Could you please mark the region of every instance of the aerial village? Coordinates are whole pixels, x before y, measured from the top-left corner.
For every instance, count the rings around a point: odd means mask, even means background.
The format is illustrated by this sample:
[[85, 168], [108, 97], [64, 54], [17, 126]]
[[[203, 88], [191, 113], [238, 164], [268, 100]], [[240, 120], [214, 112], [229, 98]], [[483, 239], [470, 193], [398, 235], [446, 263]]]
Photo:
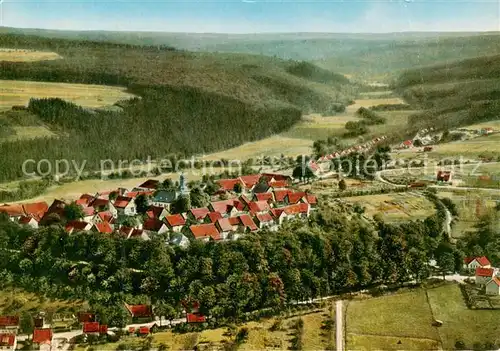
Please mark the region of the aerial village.
[[[83, 211], [83, 218], [66, 221], [65, 229], [68, 234], [78, 231], [108, 233], [116, 232], [127, 238], [141, 238], [148, 241], [154, 235], [170, 233], [169, 243], [183, 247], [189, 245], [190, 239], [207, 241], [234, 240], [243, 234], [264, 229], [275, 230], [285, 221], [295, 219], [306, 219], [317, 204], [317, 197], [312, 194], [292, 189], [292, 177], [278, 174], [256, 174], [230, 179], [216, 180], [220, 188], [206, 207], [190, 209], [183, 213], [171, 214], [172, 204], [181, 196], [189, 192], [182, 174], [178, 189], [160, 190], [160, 180], [148, 180], [131, 190], [121, 189], [93, 194], [83, 194], [75, 202]], [[50, 206], [44, 202], [0, 206], [0, 212], [6, 213], [12, 221], [35, 228], [41, 225], [47, 225], [54, 216], [65, 219], [65, 208], [70, 203], [56, 199]], [[136, 200], [140, 195], [144, 195], [148, 202], [148, 208], [144, 217], [138, 216]], [[117, 219], [126, 217], [143, 218], [135, 225], [119, 224]], [[239, 187], [241, 192], [235, 193], [235, 187]], [[226, 199], [220, 200], [222, 193]]]

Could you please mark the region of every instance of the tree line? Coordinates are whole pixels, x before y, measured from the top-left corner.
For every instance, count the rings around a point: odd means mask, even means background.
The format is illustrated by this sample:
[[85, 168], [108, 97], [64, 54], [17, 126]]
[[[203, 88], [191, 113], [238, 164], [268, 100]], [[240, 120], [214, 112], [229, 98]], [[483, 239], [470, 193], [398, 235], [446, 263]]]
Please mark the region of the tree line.
[[241, 320], [248, 313], [262, 309], [282, 310], [286, 304], [363, 288], [382, 283], [389, 284], [424, 278], [430, 274], [428, 261], [437, 254], [445, 241], [437, 218], [398, 224], [385, 223], [378, 218], [373, 222], [368, 222], [341, 205], [324, 206], [315, 211], [308, 222], [289, 222], [276, 232], [263, 231], [248, 235], [237, 241], [205, 243], [194, 241], [186, 250], [166, 245], [167, 236], [159, 235], [149, 241], [126, 239], [117, 234], [81, 233], [67, 234], [57, 225], [35, 229], [21, 227], [4, 217], [0, 218], [0, 281], [5, 285], [15, 285], [53, 297], [64, 299], [86, 299], [95, 309], [99, 309], [109, 325], [122, 325], [127, 321], [121, 303], [152, 303], [159, 313], [175, 318], [181, 310], [181, 300], [200, 301], [202, 312], [216, 321]]

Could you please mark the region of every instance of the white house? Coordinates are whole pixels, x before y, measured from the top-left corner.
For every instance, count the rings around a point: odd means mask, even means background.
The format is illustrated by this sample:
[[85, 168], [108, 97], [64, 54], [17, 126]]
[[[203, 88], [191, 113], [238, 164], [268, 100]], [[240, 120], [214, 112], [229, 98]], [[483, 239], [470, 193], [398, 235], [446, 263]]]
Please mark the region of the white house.
[[174, 232], [179, 233], [183, 230], [182, 229], [186, 223], [186, 219], [181, 215], [179, 214], [176, 214], [172, 215], [166, 216], [164, 220], [169, 228]]
[[480, 267], [483, 268], [491, 268], [491, 264], [489, 260], [485, 256], [482, 256], [478, 257], [466, 257], [464, 260], [464, 269], [467, 269], [472, 271]]
[[24, 216], [19, 219], [19, 224], [24, 225], [26, 225], [34, 229], [38, 228], [38, 226], [39, 222], [34, 218], [32, 217]]
[[119, 216], [120, 215], [133, 216], [137, 214], [135, 202], [130, 198], [122, 196], [118, 196], [114, 202], [113, 205], [116, 209]]
[[489, 295], [500, 295], [500, 278], [499, 278], [495, 276], [486, 284], [486, 294]]
[[495, 273], [495, 270], [492, 268], [487, 268], [477, 267], [475, 273], [475, 282], [477, 286], [484, 286], [491, 280]]

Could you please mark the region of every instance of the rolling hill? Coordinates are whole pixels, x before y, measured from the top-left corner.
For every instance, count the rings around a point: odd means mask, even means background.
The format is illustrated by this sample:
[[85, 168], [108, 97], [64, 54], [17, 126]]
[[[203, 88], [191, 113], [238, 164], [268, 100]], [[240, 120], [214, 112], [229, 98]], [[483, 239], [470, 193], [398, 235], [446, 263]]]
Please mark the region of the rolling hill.
[[378, 34], [332, 33], [210, 34], [182, 33], [140, 32], [82, 31], [63, 31], [8, 28], [0, 28], [0, 33], [33, 34], [50, 38], [82, 39], [103, 42], [111, 42], [138, 45], [167, 45], [188, 51], [255, 54], [288, 59], [310, 61], [323, 68], [351, 76], [360, 80], [377, 80], [388, 82], [404, 70], [439, 63], [452, 62], [456, 60], [496, 54], [500, 54], [500, 35], [496, 32], [481, 33], [465, 32], [411, 32]]
[[436, 65], [407, 71], [400, 76], [394, 85], [407, 101], [425, 111], [410, 118], [410, 123], [414, 126], [436, 126], [443, 129], [472, 124], [478, 122], [496, 119], [500, 118], [500, 55], [494, 55], [458, 61], [447, 64]]
[[89, 167], [96, 168], [103, 159], [133, 159], [158, 158], [173, 154], [186, 156], [225, 149], [281, 132], [300, 120], [302, 113], [327, 111], [333, 103], [346, 103], [351, 100], [349, 82], [346, 78], [306, 63], [261, 56], [238, 54], [195, 53], [177, 50], [167, 46], [141, 46], [77, 40], [53, 39], [22, 35], [2, 34], [0, 38], [3, 48], [32, 49], [57, 53], [62, 59], [33, 62], [0, 62], [0, 79], [91, 84], [127, 87], [127, 92], [139, 97], [118, 103], [119, 109], [107, 109], [91, 110], [53, 99], [33, 100], [29, 105], [29, 112], [37, 115], [42, 123], [58, 134], [58, 138], [44, 138], [0, 143], [0, 154], [4, 155], [0, 169], [0, 181], [21, 177], [21, 162], [27, 159], [65, 159], [86, 160]]

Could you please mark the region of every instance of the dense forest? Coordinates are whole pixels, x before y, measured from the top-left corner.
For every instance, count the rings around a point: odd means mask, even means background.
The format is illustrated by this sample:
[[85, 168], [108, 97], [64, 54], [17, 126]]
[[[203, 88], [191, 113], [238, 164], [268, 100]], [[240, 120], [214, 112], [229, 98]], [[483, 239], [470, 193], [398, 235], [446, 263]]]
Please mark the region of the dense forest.
[[203, 312], [217, 321], [240, 320], [249, 312], [264, 308], [280, 310], [286, 303], [329, 295], [382, 283], [388, 284], [404, 282], [413, 279], [420, 281], [430, 274], [428, 262], [431, 257], [447, 258], [446, 269], [453, 270], [461, 266], [461, 253], [450, 246], [442, 232], [443, 212], [438, 209], [437, 213], [425, 220], [398, 224], [387, 224], [378, 219], [368, 221], [341, 204], [334, 206], [324, 206], [315, 211], [308, 222], [289, 222], [277, 232], [262, 231], [235, 241], [216, 243], [193, 242], [188, 249], [175, 248], [165, 244], [166, 237], [160, 235], [149, 241], [126, 239], [118, 235], [78, 233], [68, 235], [56, 222], [51, 226], [35, 230], [12, 223], [5, 217], [0, 218], [0, 281], [5, 285], [15, 285], [53, 297], [68, 299], [85, 299], [93, 306], [109, 305], [105, 320], [112, 325], [124, 324], [122, 301], [141, 303], [148, 302], [179, 312], [182, 299], [199, 300]]
[[406, 101], [424, 111], [410, 117], [410, 123], [415, 126], [449, 128], [495, 119], [500, 115], [500, 71], [499, 56], [489, 56], [460, 61], [455, 61], [451, 63], [410, 70], [402, 74], [398, 79], [395, 86]]
[[17, 62], [0, 62], [0, 79], [11, 79], [115, 85], [125, 86], [139, 98], [119, 103], [121, 110], [105, 110], [91, 111], [53, 99], [31, 101], [29, 109], [54, 131], [58, 132], [58, 138], [40, 139], [0, 143], [0, 153], [4, 156], [0, 169], [0, 181], [21, 177], [21, 163], [27, 159], [62, 159], [87, 160], [88, 166], [96, 166], [101, 159], [145, 159], [149, 156], [158, 157], [173, 153], [187, 155], [215, 151], [235, 146], [280, 132], [290, 127], [300, 119], [302, 112], [330, 110], [333, 104], [346, 104], [352, 99], [353, 89], [344, 77], [329, 73], [321, 83], [322, 70], [312, 65], [264, 57], [244, 55], [192, 53], [175, 50], [169, 47], [137, 47], [130, 45], [64, 40], [50, 40], [27, 36], [0, 35], [2, 46], [13, 48], [43, 49], [58, 52], [64, 59], [29, 63]]

